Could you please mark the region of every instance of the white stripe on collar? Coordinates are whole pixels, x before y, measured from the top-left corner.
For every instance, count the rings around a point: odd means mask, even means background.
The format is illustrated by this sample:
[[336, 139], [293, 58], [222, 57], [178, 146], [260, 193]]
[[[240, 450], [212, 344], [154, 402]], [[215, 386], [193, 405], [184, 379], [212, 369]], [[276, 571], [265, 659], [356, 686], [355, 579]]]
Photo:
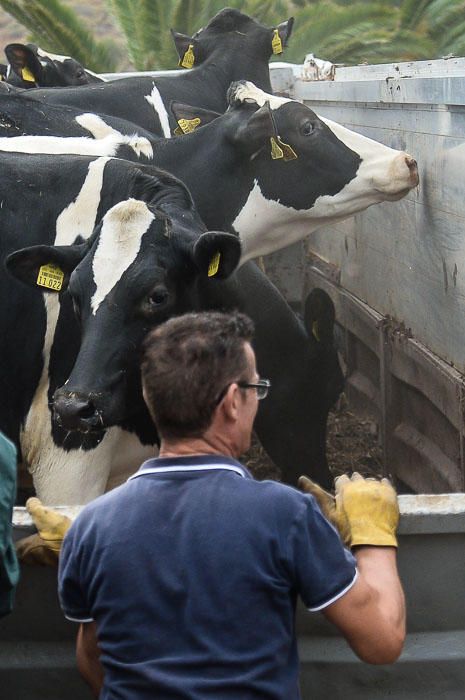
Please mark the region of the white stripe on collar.
[[137, 472], [129, 477], [128, 481], [137, 477], [149, 474], [171, 473], [178, 472], [193, 472], [197, 471], [222, 470], [232, 471], [245, 478], [246, 474], [244, 470], [237, 466], [225, 464], [226, 463], [219, 463], [215, 464], [196, 465], [184, 466], [166, 466], [154, 467], [146, 469], [141, 469]]

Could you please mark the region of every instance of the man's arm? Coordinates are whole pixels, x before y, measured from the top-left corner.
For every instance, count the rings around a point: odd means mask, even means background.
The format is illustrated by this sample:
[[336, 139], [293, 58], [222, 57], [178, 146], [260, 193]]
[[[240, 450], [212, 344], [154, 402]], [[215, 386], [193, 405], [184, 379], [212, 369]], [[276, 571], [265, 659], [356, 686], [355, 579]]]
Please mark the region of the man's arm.
[[76, 654], [78, 670], [91, 689], [95, 697], [98, 698], [103, 685], [104, 677], [104, 671], [100, 661], [100, 651], [98, 646], [95, 622], [81, 623], [78, 631], [76, 647]]
[[405, 637], [405, 601], [397, 571], [395, 547], [361, 546], [354, 550], [359, 575], [355, 583], [347, 593], [322, 611], [326, 618], [338, 627], [354, 651], [363, 661], [374, 664], [384, 664], [393, 663], [401, 653]]

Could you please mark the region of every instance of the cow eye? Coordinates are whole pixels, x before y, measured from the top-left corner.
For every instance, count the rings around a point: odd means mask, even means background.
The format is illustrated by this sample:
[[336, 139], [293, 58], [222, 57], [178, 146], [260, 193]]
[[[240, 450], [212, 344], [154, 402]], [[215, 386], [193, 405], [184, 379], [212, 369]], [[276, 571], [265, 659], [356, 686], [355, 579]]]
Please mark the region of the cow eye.
[[166, 289], [154, 289], [148, 298], [149, 305], [153, 308], [154, 307], [159, 307], [166, 302], [168, 297], [168, 293]]
[[307, 136], [313, 133], [314, 129], [314, 126], [311, 121], [305, 121], [301, 128], [301, 131], [304, 136]]
[[77, 78], [81, 78], [84, 77], [84, 71], [81, 69], [80, 68], [77, 72]]

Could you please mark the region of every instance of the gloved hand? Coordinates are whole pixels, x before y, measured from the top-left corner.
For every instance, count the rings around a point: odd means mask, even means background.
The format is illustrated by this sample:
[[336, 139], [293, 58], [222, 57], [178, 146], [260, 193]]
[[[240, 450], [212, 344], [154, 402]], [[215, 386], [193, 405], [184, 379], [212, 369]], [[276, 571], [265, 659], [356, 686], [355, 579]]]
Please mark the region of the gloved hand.
[[43, 506], [39, 498], [30, 498], [26, 503], [26, 508], [31, 515], [39, 534], [32, 535], [19, 541], [16, 546], [19, 559], [26, 563], [37, 563], [47, 565], [57, 565], [62, 542], [64, 537], [72, 522], [68, 517]]
[[379, 480], [370, 478], [366, 479], [356, 472], [349, 478], [346, 474], [335, 479], [336, 509], [344, 512], [350, 525], [351, 539], [350, 546], [365, 545], [397, 547], [396, 531], [399, 520], [399, 509], [395, 490], [387, 478]]
[[339, 507], [335, 497], [330, 493], [323, 489], [316, 483], [312, 481], [309, 477], [302, 475], [298, 480], [298, 486], [302, 492], [308, 493], [314, 496], [321, 510], [327, 519], [338, 531], [342, 540], [346, 546], [351, 546], [351, 535], [349, 522], [344, 511]]
[[366, 545], [381, 546], [397, 546], [396, 531], [399, 519], [399, 511], [396, 493], [390, 482], [386, 479], [379, 480], [371, 478], [366, 479], [356, 472], [350, 478], [345, 475], [338, 477], [335, 481], [335, 497], [305, 476], [299, 477], [298, 486], [302, 491], [312, 494], [316, 499], [323, 513], [339, 532], [342, 540], [348, 546]]

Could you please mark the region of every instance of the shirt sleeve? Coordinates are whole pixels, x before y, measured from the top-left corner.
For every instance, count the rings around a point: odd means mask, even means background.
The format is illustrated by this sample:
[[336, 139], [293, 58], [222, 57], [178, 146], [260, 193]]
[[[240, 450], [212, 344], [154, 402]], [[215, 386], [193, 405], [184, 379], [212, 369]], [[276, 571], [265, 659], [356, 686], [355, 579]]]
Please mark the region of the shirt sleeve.
[[351, 588], [357, 578], [356, 561], [352, 554], [344, 547], [337, 531], [324, 517], [313, 496], [305, 495], [299, 513], [292, 526], [288, 540], [288, 554], [298, 592], [307, 608], [313, 611], [322, 610], [342, 596]]
[[82, 585], [81, 574], [83, 563], [83, 553], [79, 535], [79, 530], [74, 522], [65, 536], [60, 553], [59, 561], [58, 582], [58, 592], [60, 604], [63, 612], [67, 619], [74, 622], [84, 623], [94, 621]]
[[12, 539], [12, 518], [13, 508], [16, 492], [16, 450], [13, 444], [4, 436], [0, 432], [0, 618], [12, 611], [15, 588], [19, 578], [19, 567]]

